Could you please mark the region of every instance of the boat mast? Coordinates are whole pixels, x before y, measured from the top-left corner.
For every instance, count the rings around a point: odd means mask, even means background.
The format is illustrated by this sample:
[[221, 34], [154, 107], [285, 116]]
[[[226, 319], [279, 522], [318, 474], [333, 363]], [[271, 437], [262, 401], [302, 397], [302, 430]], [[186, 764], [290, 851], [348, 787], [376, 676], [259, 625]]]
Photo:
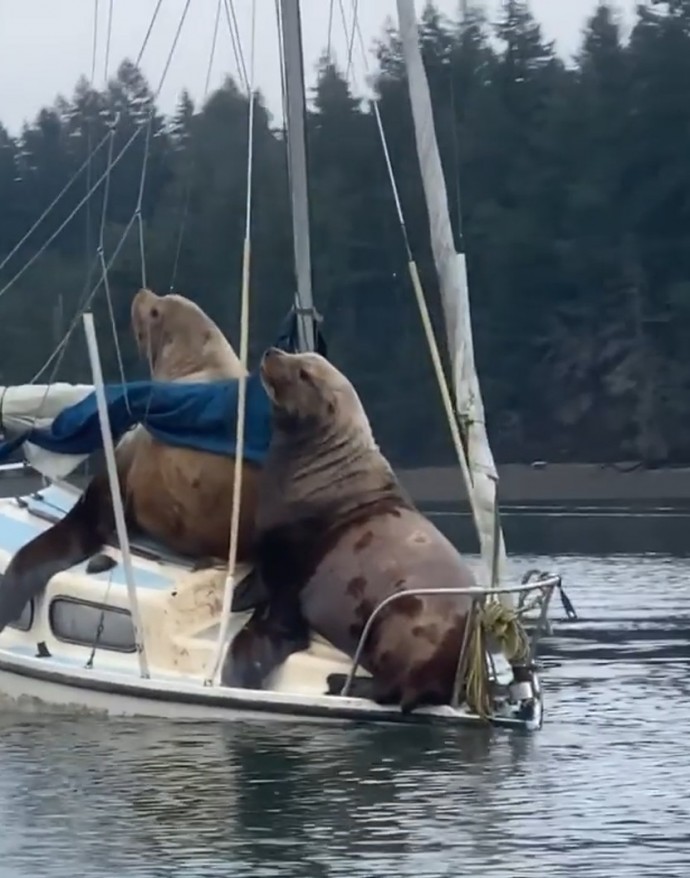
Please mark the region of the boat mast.
[[306, 104], [299, 0], [280, 0], [280, 11], [279, 24], [281, 36], [284, 89], [284, 109], [287, 140], [288, 168], [292, 218], [295, 267], [297, 285], [295, 307], [298, 320], [299, 345], [302, 351], [315, 349], [314, 325], [314, 311], [312, 287], [306, 148]]
[[[469, 477], [466, 488], [477, 527], [482, 557], [489, 574], [489, 583], [492, 588], [500, 584], [505, 568], [505, 545], [499, 522], [497, 500], [498, 477], [488, 439], [483, 404], [474, 359], [465, 254], [456, 252], [448, 208], [447, 194], [435, 131], [430, 93], [419, 44], [419, 36], [413, 0], [397, 0], [398, 20], [409, 93], [418, 158], [429, 219], [431, 243], [437, 273], [445, 321], [455, 389], [455, 407], [465, 442]], [[503, 594], [500, 599], [509, 606], [513, 604], [513, 594]]]

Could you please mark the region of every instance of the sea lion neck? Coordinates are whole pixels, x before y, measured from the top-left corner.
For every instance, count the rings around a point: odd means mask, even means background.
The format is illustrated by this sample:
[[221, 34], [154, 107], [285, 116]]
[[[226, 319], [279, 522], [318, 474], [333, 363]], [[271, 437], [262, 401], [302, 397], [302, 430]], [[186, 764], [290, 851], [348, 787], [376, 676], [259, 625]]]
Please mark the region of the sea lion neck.
[[261, 494], [269, 500], [260, 504], [259, 529], [269, 528], [286, 519], [318, 517], [322, 510], [337, 508], [344, 514], [384, 498], [406, 503], [403, 493], [391, 468], [371, 438], [354, 427], [343, 429], [336, 424], [315, 432], [284, 432], [279, 429], [274, 433], [261, 478]]

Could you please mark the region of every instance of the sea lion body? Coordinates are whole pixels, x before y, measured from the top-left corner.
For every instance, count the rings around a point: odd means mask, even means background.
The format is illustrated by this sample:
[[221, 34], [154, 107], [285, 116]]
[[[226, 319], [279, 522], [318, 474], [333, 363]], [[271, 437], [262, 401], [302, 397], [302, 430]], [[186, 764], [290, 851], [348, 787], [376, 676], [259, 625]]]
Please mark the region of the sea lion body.
[[[163, 445], [144, 431], [137, 439], [136, 453], [125, 479], [128, 515], [134, 526], [180, 553], [195, 558], [210, 558], [227, 559], [228, 553], [233, 486], [236, 464], [234, 459], [206, 452]], [[245, 562], [251, 553], [258, 467], [245, 461], [242, 468], [242, 487], [238, 541], [238, 561]]]
[[[182, 553], [197, 558], [207, 557], [226, 558], [228, 553], [233, 486], [236, 464], [235, 459], [197, 450], [163, 445], [140, 425], [133, 439], [124, 481], [129, 516], [140, 529]], [[197, 382], [239, 378], [245, 371], [230, 344], [217, 326], [195, 303], [177, 294], [159, 296], [143, 288], [135, 296], [131, 309], [132, 327], [140, 353], [148, 359], [154, 380]], [[245, 461], [242, 466], [242, 488], [238, 542], [238, 561], [247, 560], [252, 546], [258, 466]]]
[[374, 698], [381, 703], [399, 703], [405, 712], [425, 704], [447, 703], [451, 696], [470, 600], [469, 596], [441, 596], [422, 593], [436, 587], [477, 587], [472, 573], [456, 549], [412, 504], [376, 443], [361, 403], [349, 380], [317, 354], [290, 355], [271, 348], [262, 361], [262, 378], [273, 403], [273, 436], [260, 481], [256, 526], [256, 563], [266, 598], [230, 646], [222, 680], [228, 685], [260, 686], [287, 655], [308, 645], [310, 629], [318, 633], [352, 658], [367, 620], [383, 600], [399, 591], [418, 590], [423, 594], [400, 596], [377, 615], [362, 653], [361, 664], [373, 676]]
[[[236, 459], [215, 454], [161, 444], [140, 423], [121, 438], [114, 452], [129, 532], [150, 535], [173, 550], [196, 559], [227, 559]], [[135, 295], [131, 310], [132, 327], [140, 353], [148, 359], [153, 380], [197, 382], [239, 378], [244, 370], [233, 349], [216, 324], [192, 301], [178, 294], [159, 296], [144, 288]], [[55, 574], [85, 560], [101, 549], [115, 530], [109, 482], [104, 472], [94, 477], [68, 514], [60, 521], [22, 547], [11, 559], [0, 586], [0, 630], [19, 616], [26, 602], [40, 593]], [[259, 467], [245, 461], [242, 466], [242, 490], [237, 560], [248, 561], [253, 545], [253, 525]]]

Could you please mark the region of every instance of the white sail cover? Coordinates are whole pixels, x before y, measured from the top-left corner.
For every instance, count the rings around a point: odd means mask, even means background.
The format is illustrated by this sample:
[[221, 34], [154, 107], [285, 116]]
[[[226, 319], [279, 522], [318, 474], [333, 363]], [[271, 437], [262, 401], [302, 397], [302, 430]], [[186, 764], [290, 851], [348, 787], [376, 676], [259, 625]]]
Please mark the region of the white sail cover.
[[[466, 431], [468, 463], [472, 481], [467, 490], [477, 526], [482, 558], [488, 571], [492, 570], [495, 549], [494, 544], [497, 474], [486, 431], [484, 411], [474, 359], [465, 256], [455, 250], [448, 208], [447, 195], [436, 139], [429, 88], [420, 49], [417, 24], [413, 0], [397, 0], [399, 27], [408, 82], [417, 149], [429, 218], [432, 249], [438, 275], [453, 372], [456, 410]], [[498, 534], [496, 582], [500, 585], [505, 567], [505, 546], [500, 528]], [[512, 595], [502, 595], [508, 605], [513, 605]]]
[[[48, 385], [29, 384], [0, 387], [0, 432], [8, 438], [35, 428], [47, 428], [62, 410], [79, 402], [94, 390], [93, 385], [78, 385], [61, 382]], [[63, 479], [84, 461], [88, 455], [70, 455], [51, 452], [27, 442], [22, 446], [26, 459], [33, 468], [52, 480]]]

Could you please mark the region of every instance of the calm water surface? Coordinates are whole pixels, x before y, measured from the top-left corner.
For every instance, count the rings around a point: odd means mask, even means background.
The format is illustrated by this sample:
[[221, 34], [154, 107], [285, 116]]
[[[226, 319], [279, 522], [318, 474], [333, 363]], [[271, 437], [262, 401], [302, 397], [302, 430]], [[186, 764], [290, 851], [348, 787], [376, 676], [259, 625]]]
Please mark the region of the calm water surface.
[[534, 736], [479, 730], [444, 731], [276, 724], [203, 725], [75, 719], [52, 720], [6, 715], [0, 719], [0, 877], [113, 878], [124, 876], [258, 876], [536, 876], [687, 876], [690, 872], [690, 762], [687, 739], [690, 728], [690, 561], [661, 555], [607, 557], [523, 556], [512, 559], [516, 577], [532, 566], [561, 569], [580, 620], [560, 625], [543, 656], [547, 711], [544, 729]]

